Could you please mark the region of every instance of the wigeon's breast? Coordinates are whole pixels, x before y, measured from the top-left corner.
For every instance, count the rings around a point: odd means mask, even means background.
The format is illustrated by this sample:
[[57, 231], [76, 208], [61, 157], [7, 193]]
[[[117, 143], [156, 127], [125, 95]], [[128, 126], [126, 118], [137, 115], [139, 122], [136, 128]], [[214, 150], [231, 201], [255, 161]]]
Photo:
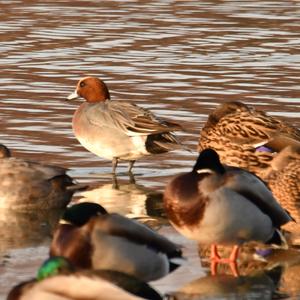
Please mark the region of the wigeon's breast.
[[126, 160], [133, 160], [143, 156], [148, 155], [145, 145], [146, 137], [144, 136], [129, 136], [123, 131], [115, 125], [112, 121], [107, 118], [108, 113], [105, 111], [106, 107], [101, 103], [92, 104], [88, 103], [83, 103], [76, 111], [73, 117], [73, 130], [76, 137], [79, 141], [81, 145], [91, 152], [101, 157], [112, 159], [115, 157]]

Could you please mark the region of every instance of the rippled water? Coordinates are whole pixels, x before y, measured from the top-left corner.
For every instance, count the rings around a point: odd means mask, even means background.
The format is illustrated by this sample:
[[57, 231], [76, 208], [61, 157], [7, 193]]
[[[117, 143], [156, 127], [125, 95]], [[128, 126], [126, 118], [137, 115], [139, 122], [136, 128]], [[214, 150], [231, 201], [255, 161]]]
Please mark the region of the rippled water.
[[[94, 201], [100, 201], [112, 210], [155, 221], [162, 211], [160, 193], [170, 176], [189, 169], [197, 153], [175, 152], [171, 154], [152, 157], [138, 161], [134, 169], [136, 184], [130, 183], [124, 173], [126, 166], [120, 166], [119, 189], [113, 184], [109, 173], [111, 169], [110, 162], [96, 157], [81, 147], [72, 134], [71, 125], [72, 114], [79, 103], [67, 103], [64, 98], [74, 90], [77, 80], [83, 76], [92, 75], [100, 77], [108, 84], [113, 99], [129, 100], [149, 109], [161, 116], [182, 123], [186, 131], [179, 134], [183, 142], [195, 148], [199, 131], [213, 107], [225, 100], [241, 100], [284, 118], [296, 126], [300, 125], [299, 73], [300, 67], [300, 3], [296, 1], [194, 1], [158, 0], [98, 1], [94, 0], [68, 1], [63, 0], [49, 1], [12, 1], [0, 1], [0, 142], [5, 144], [13, 150], [14, 155], [64, 166], [70, 168], [70, 174], [81, 182], [93, 183], [92, 191], [76, 198], [84, 197]], [[39, 262], [45, 258], [51, 230], [59, 216], [55, 213], [50, 212], [44, 219], [3, 213], [0, 220], [3, 233], [0, 237], [2, 254], [0, 293], [4, 295], [9, 287], [18, 281], [32, 276]], [[201, 268], [194, 244], [184, 240], [165, 224], [161, 229], [174, 239], [187, 244], [188, 264], [156, 285], [160, 291], [174, 292], [182, 284], [198, 277], [209, 279], [205, 268]], [[299, 296], [298, 290], [281, 283], [284, 293], [289, 294], [292, 290]], [[252, 290], [247, 295], [254, 298], [258, 290]], [[220, 297], [226, 292], [222, 289], [218, 289]], [[238, 295], [237, 291], [232, 287], [232, 295]], [[268, 288], [263, 285], [262, 291], [268, 293]]]

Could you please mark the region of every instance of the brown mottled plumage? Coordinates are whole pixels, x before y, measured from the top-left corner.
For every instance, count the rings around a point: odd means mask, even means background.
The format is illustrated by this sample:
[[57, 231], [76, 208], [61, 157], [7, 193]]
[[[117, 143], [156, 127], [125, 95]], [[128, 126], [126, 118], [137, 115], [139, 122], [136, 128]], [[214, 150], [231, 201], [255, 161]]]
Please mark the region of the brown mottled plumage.
[[[284, 149], [287, 145], [296, 145], [300, 146], [300, 131], [296, 128], [275, 117], [270, 116], [261, 111], [254, 109], [240, 102], [227, 102], [217, 107], [209, 116], [207, 122], [200, 132], [200, 137], [198, 147], [199, 152], [204, 149], [209, 148], [215, 149], [220, 156], [222, 162], [226, 164], [244, 168], [261, 176], [265, 168], [269, 166], [274, 156], [273, 152], [279, 152]], [[267, 147], [271, 151], [256, 151], [261, 146]]]

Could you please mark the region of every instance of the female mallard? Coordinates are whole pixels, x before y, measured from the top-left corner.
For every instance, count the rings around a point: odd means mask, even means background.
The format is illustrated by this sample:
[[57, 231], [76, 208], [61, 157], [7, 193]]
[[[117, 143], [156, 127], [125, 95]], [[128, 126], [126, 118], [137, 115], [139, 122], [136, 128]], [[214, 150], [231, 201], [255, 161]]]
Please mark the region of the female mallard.
[[68, 101], [80, 97], [86, 100], [75, 112], [72, 123], [75, 136], [84, 147], [93, 153], [101, 157], [112, 160], [114, 174], [119, 160], [129, 161], [129, 171], [130, 173], [136, 159], [153, 154], [165, 153], [171, 150], [182, 148], [182, 146], [171, 132], [181, 130], [181, 126], [172, 122], [161, 120], [149, 111], [134, 104], [123, 101], [111, 101], [109, 91], [105, 83], [100, 79], [93, 77], [84, 77], [78, 83], [75, 92], [68, 96]]
[[243, 103], [239, 102], [226, 102], [218, 107], [210, 114], [206, 123], [200, 133], [200, 137], [198, 147], [199, 152], [207, 148], [214, 149], [219, 155], [222, 162], [226, 164], [243, 168], [263, 178], [265, 170], [270, 164], [275, 155], [289, 145], [300, 147], [300, 131], [296, 128], [275, 117], [270, 116]]
[[0, 208], [21, 209], [29, 210], [34, 209], [39, 209], [60, 208], [64, 207], [69, 203], [74, 192], [74, 184], [72, 178], [67, 175], [64, 168], [26, 160], [20, 158], [12, 157], [8, 148], [1, 144], [0, 145]]
[[12, 289], [8, 295], [7, 300], [44, 300], [48, 299], [75, 300], [121, 300], [126, 299], [130, 300], [147, 299], [153, 299], [158, 300], [162, 299], [158, 293], [147, 284], [132, 276], [115, 271], [107, 270], [98, 270], [76, 271], [70, 262], [65, 257], [52, 257], [44, 262], [38, 271], [37, 278], [19, 284]]
[[[289, 214], [278, 204], [265, 184], [256, 176], [242, 169], [224, 166], [220, 162], [218, 154], [213, 149], [206, 149], [200, 153], [196, 163], [191, 172], [182, 174], [174, 178], [167, 186], [164, 193], [164, 203], [168, 218], [174, 227], [182, 234], [202, 244], [210, 244], [212, 252], [211, 257], [213, 261], [222, 262], [236, 262], [240, 245], [245, 242], [253, 240], [268, 243], [281, 243], [280, 234], [278, 230], [282, 225], [292, 220]], [[218, 254], [217, 249], [218, 244], [225, 245], [235, 245], [229, 259], [221, 259]]]
[[173, 260], [181, 257], [181, 252], [180, 247], [144, 225], [115, 213], [108, 214], [105, 209], [98, 204], [94, 203], [83, 202], [67, 208], [54, 235], [50, 250], [50, 255], [67, 257], [76, 267], [81, 268], [106, 269], [115, 270], [133, 275], [144, 281], [149, 281], [157, 279], [166, 275], [179, 265]]

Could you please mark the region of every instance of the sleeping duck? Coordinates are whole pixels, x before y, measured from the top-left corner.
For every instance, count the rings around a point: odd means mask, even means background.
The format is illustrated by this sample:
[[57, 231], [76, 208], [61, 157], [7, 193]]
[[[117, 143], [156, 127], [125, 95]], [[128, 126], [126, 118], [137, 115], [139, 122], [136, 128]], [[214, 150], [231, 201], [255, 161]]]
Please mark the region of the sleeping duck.
[[[179, 175], [174, 178], [167, 184], [164, 194], [164, 204], [167, 215], [172, 225], [182, 234], [188, 238], [195, 240], [200, 244], [211, 245], [211, 259], [216, 262], [234, 263], [237, 259], [240, 246], [245, 242], [254, 240], [269, 243], [281, 244], [282, 235], [279, 230], [281, 226], [292, 220], [291, 216], [280, 206], [262, 180], [248, 171], [235, 167], [229, 167], [221, 164], [218, 154], [213, 149], [206, 149], [201, 152], [193, 168], [190, 172]], [[229, 258], [224, 259], [219, 256], [216, 245], [234, 245]]]
[[180, 247], [161, 235], [142, 224], [116, 213], [109, 213], [101, 206], [95, 203], [83, 202], [67, 208], [54, 234], [50, 249], [50, 256], [66, 256], [77, 268], [109, 269], [127, 273], [137, 277], [144, 281], [148, 281], [155, 280], [164, 276], [178, 267], [180, 263], [182, 255]]

